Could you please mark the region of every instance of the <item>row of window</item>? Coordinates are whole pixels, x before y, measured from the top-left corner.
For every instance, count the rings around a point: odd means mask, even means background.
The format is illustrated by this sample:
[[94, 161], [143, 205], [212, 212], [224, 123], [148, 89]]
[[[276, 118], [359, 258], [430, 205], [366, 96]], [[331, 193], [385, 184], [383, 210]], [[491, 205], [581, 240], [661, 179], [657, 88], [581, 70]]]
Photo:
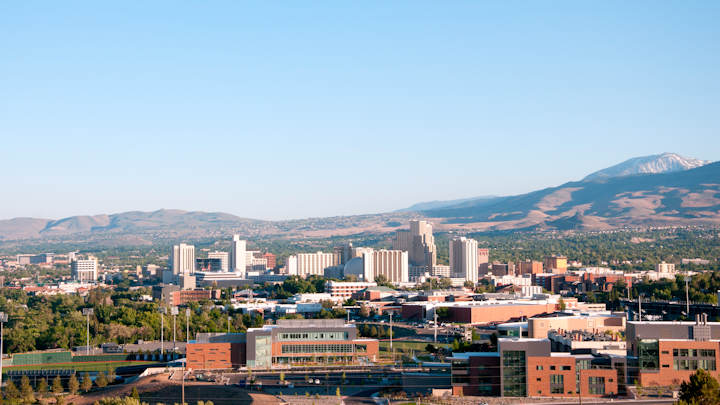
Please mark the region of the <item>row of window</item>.
[[[716, 361], [707, 359], [674, 359], [674, 370], [694, 370], [701, 369], [705, 370], [712, 371], [716, 370]], [[669, 368], [668, 365], [663, 365], [663, 368]]]
[[673, 351], [673, 357], [715, 357], [715, 349], [682, 349], [674, 348]]
[[[568, 365], [564, 365], [559, 369], [566, 371], [572, 370], [572, 367]], [[544, 368], [545, 367], [541, 365], [537, 365], [536, 368], [536, 370], [542, 371]], [[556, 366], [554, 365], [552, 365], [548, 367], [551, 370], [556, 370]]]
[[353, 350], [353, 344], [308, 344], [306, 345], [282, 345], [281, 353], [351, 353]]
[[348, 332], [309, 332], [307, 333], [280, 333], [278, 336], [280, 340], [348, 340]]

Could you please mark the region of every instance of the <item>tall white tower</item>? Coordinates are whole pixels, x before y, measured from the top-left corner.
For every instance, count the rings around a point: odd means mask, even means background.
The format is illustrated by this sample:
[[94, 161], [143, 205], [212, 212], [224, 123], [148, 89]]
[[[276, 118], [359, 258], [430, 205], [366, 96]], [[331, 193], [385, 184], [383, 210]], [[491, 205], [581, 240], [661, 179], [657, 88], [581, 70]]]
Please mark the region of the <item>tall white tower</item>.
[[450, 240], [449, 247], [449, 258], [451, 274], [451, 278], [462, 278], [473, 283], [477, 283], [478, 279], [478, 264], [477, 257], [478, 245], [477, 240], [461, 237]]
[[246, 274], [246, 250], [247, 244], [245, 240], [241, 240], [239, 235], [235, 234], [233, 237], [231, 248], [230, 260], [231, 264], [230, 266], [232, 271], [244, 278]]
[[194, 273], [195, 269], [195, 246], [182, 243], [181, 244], [173, 246], [171, 257], [172, 270], [174, 275], [189, 275]]

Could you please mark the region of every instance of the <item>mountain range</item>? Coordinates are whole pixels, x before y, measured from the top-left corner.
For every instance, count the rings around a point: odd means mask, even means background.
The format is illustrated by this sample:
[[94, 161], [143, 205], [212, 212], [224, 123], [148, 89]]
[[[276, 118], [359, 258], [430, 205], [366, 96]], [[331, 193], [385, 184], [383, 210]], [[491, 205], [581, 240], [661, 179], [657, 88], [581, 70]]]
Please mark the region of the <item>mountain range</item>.
[[61, 219], [19, 218], [0, 220], [0, 242], [16, 246], [31, 244], [35, 241], [92, 242], [112, 245], [133, 244], [150, 244], [158, 240], [190, 240], [204, 238], [225, 238], [233, 232], [248, 238], [278, 237], [283, 238], [323, 237], [360, 234], [383, 234], [404, 226], [410, 218], [427, 218], [441, 231], [544, 230], [598, 230], [633, 227], [680, 225], [720, 225], [720, 162], [710, 163], [669, 153], [632, 159], [589, 175], [582, 180], [514, 196], [487, 196], [456, 200], [419, 203], [405, 209], [390, 213], [277, 221], [268, 221], [237, 217], [231, 214], [163, 209], [151, 212], [134, 211], [109, 215], [75, 216]]

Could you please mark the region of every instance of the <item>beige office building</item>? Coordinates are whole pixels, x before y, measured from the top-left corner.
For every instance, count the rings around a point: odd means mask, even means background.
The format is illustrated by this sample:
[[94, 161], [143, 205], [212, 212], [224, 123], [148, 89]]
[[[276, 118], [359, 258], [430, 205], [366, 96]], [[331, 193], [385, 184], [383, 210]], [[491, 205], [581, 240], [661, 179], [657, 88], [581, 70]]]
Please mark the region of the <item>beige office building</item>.
[[302, 277], [306, 277], [310, 275], [315, 275], [324, 276], [325, 269], [339, 264], [339, 259], [335, 253], [329, 253], [318, 252], [314, 253], [302, 253], [295, 255], [289, 257], [287, 263], [289, 275], [297, 275]]
[[410, 220], [410, 230], [398, 230], [393, 241], [393, 249], [408, 252], [408, 256], [409, 264], [416, 266], [425, 266], [428, 272], [432, 272], [432, 268], [436, 263], [436, 247], [432, 230], [432, 225], [425, 221], [415, 220]]
[[385, 277], [390, 283], [405, 283], [409, 281], [409, 269], [408, 252], [397, 250], [374, 250], [376, 251], [364, 252], [363, 255], [364, 264], [369, 270], [369, 274], [373, 274], [374, 279], [381, 275]]

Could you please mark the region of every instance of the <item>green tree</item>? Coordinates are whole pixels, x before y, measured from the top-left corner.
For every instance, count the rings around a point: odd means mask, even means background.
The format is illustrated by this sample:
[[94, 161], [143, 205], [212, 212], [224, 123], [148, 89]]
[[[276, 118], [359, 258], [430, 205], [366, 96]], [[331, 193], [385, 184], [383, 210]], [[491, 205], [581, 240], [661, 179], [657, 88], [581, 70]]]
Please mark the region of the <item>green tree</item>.
[[86, 372], [83, 376], [81, 384], [81, 389], [85, 392], [91, 391], [93, 383], [89, 375], [90, 374]]
[[21, 384], [20, 388], [21, 396], [24, 402], [31, 403], [35, 403], [34, 391], [32, 386], [31, 386], [29, 378], [26, 376], [21, 377]]
[[47, 379], [43, 378], [42, 378], [37, 385], [36, 390], [42, 397], [48, 393], [48, 384]]
[[137, 389], [137, 387], [133, 387], [132, 391], [131, 392], [131, 397], [139, 400], [139, 393]]
[[566, 305], [562, 297], [558, 300], [558, 304], [560, 311], [564, 311], [566, 309]]
[[79, 389], [79, 383], [77, 378], [75, 374], [73, 374], [70, 378], [68, 382], [68, 389], [69, 393], [73, 395], [77, 394], [77, 393]]
[[105, 373], [103, 372], [99, 372], [96, 378], [95, 383], [99, 388], [103, 388], [107, 386], [108, 384], [108, 380]]
[[52, 385], [52, 390], [53, 394], [57, 395], [61, 394], [65, 391], [64, 390], [60, 376], [56, 376], [53, 380]]
[[720, 404], [720, 385], [716, 379], [709, 373], [701, 368], [691, 375], [689, 381], [682, 382], [680, 390], [680, 400], [678, 403], [682, 405], [713, 405]]
[[12, 402], [18, 400], [20, 397], [20, 392], [17, 387], [13, 382], [12, 380], [7, 380], [9, 381], [5, 384], [4, 393], [5, 398], [9, 400]]

